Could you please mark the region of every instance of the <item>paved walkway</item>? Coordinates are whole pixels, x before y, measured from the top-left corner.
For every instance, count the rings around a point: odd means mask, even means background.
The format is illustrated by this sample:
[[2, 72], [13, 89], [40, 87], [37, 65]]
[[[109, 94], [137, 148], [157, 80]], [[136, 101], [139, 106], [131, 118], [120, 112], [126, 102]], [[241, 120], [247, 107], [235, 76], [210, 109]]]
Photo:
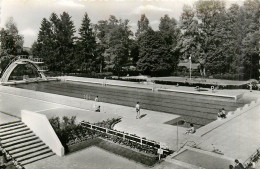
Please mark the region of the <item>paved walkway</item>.
[[18, 118], [13, 116], [7, 115], [9, 114], [1, 113], [0, 111], [0, 124], [11, 122], [21, 120]]
[[[136, 111], [134, 107], [129, 107], [116, 105], [105, 103], [101, 103], [101, 107], [103, 107], [103, 108], [102, 112], [106, 112], [106, 110], [115, 110], [111, 112], [113, 112], [117, 115], [123, 117], [121, 122], [117, 124], [116, 124], [114, 128], [120, 131], [123, 131], [153, 140], [164, 143], [166, 143], [167, 146], [172, 149], [177, 149], [177, 127], [172, 125], [166, 124], [164, 123], [166, 122], [179, 117], [178, 115], [169, 114], [165, 113], [147, 110], [141, 109], [141, 113], [144, 117], [140, 119], [136, 119]], [[186, 137], [188, 136], [183, 134], [186, 132], [186, 128], [180, 127], [178, 127], [179, 137], [179, 143], [183, 142]]]
[[260, 113], [259, 115], [260, 109], [260, 104], [258, 106], [246, 112], [207, 134], [200, 140], [198, 146], [204, 149], [212, 151], [213, 150], [213, 146], [221, 151], [225, 156], [230, 157], [234, 159], [238, 159], [244, 162], [249, 157], [256, 151], [256, 149], [260, 147]]

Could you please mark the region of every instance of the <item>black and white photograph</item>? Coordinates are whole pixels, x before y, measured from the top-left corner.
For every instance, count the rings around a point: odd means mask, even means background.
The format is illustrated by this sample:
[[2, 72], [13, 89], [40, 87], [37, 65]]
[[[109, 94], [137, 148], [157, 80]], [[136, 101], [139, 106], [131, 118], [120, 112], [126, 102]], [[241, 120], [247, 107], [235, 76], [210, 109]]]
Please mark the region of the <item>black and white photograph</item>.
[[260, 0], [0, 0], [0, 169], [260, 169], [260, 4]]

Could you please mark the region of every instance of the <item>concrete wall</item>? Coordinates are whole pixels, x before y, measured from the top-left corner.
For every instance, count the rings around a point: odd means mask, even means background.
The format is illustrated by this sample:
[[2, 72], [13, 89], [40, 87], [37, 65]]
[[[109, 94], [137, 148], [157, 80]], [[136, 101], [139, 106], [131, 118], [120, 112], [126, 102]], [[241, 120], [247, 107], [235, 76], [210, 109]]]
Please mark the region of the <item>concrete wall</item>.
[[29, 111], [25, 110], [22, 110], [21, 113], [21, 117], [23, 122], [40, 138], [46, 145], [50, 147], [51, 150], [59, 156], [63, 156], [64, 154], [64, 148], [61, 143], [55, 132], [49, 122], [49, 121], [45, 115]]

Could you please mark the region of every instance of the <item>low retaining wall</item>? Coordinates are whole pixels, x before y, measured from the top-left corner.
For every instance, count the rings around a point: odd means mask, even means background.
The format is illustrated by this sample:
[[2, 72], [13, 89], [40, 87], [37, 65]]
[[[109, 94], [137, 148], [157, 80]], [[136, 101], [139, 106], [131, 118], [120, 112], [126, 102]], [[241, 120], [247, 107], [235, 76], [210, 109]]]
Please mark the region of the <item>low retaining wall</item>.
[[92, 139], [88, 139], [88, 140], [77, 143], [76, 144], [68, 145], [68, 153], [72, 153], [77, 151], [79, 150], [83, 150], [81, 149], [87, 148], [93, 146], [94, 146], [100, 142], [103, 141], [99, 138], [96, 138]]
[[195, 92], [189, 91], [184, 91], [169, 89], [158, 89], [158, 91], [171, 92], [181, 93], [190, 94], [199, 95], [208, 96], [223, 98], [237, 100], [237, 99], [242, 97], [244, 95], [242, 94], [235, 96], [226, 95], [206, 93]]
[[105, 140], [101, 138], [95, 138], [93, 139], [88, 140], [72, 145], [68, 146], [69, 152], [70, 153], [86, 148], [92, 146], [96, 146], [112, 153], [119, 155], [128, 159], [133, 160], [140, 163], [150, 166], [154, 165], [158, 160], [158, 156], [156, 155], [147, 154], [142, 152], [137, 151], [133, 149], [131, 149], [125, 146], [115, 143], [111, 141]]
[[135, 86], [132, 84], [133, 85], [128, 85], [116, 83], [112, 83], [104, 81], [102, 82], [98, 81], [100, 82], [88, 81], [79, 80], [69, 79], [64, 79], [64, 81], [73, 82], [86, 83], [93, 84], [97, 84], [105, 86], [107, 85], [108, 86], [115, 86], [119, 87], [132, 88], [140, 89], [151, 90], [155, 90], [151, 87], [145, 87], [139, 86]]
[[64, 148], [61, 143], [55, 132], [49, 122], [49, 121], [45, 115], [25, 110], [22, 110], [21, 113], [21, 117], [23, 122], [40, 138], [46, 145], [50, 147], [51, 150], [59, 156], [63, 156], [64, 154]]
[[154, 165], [158, 160], [158, 156], [156, 155], [146, 154], [142, 152], [137, 151], [133, 149], [131, 149], [125, 146], [118, 144], [115, 143], [110, 141], [104, 140], [103, 141], [96, 145], [96, 146], [106, 150], [115, 154], [117, 154], [131, 160], [133, 160], [140, 163], [150, 166]]

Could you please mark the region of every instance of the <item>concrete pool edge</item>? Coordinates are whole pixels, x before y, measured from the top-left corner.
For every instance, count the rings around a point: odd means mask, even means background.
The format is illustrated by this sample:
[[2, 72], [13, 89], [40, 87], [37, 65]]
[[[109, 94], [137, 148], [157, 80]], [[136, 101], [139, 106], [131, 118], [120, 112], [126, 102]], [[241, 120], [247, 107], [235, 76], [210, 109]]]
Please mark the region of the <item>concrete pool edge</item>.
[[219, 127], [225, 124], [241, 115], [249, 111], [260, 104], [260, 100], [255, 100], [257, 101], [252, 101], [251, 103], [247, 104], [246, 103], [243, 107], [237, 108], [237, 110], [233, 112], [228, 112], [227, 118], [225, 119], [218, 119], [198, 129], [194, 135], [195, 136], [202, 137]]
[[229, 161], [231, 165], [233, 163], [234, 159], [221, 154], [216, 153], [216, 152], [204, 150], [199, 148], [195, 148], [188, 146], [184, 146], [180, 151], [176, 153], [176, 152], [172, 155], [167, 158], [166, 161], [174, 164], [179, 165], [186, 167], [190, 169], [205, 169], [202, 167], [200, 167], [196, 165], [177, 159], [174, 159], [183, 153], [188, 152], [186, 151], [191, 151], [202, 154], [206, 156], [214, 158], [218, 158], [222, 160]]

